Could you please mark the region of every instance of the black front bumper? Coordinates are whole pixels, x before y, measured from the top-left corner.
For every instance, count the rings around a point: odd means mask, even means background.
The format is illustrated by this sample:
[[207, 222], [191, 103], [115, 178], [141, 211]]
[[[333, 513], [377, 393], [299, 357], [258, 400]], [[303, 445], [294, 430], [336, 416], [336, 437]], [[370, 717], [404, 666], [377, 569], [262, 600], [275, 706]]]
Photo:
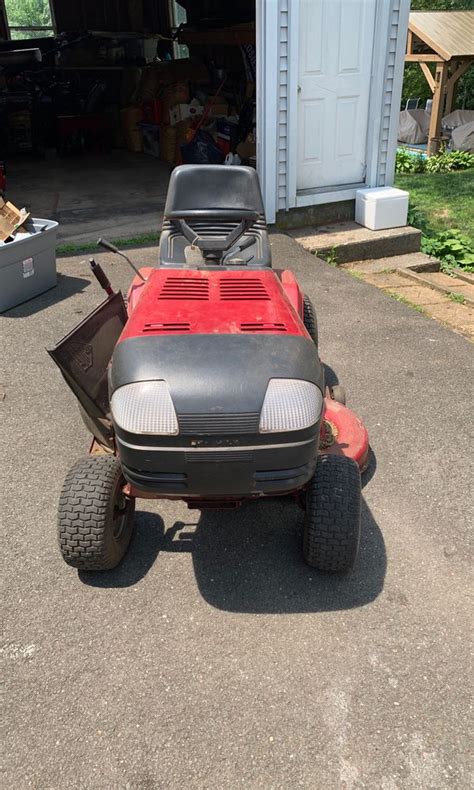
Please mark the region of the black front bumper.
[[155, 448], [133, 445], [118, 439], [118, 447], [124, 475], [127, 481], [140, 490], [157, 496], [229, 498], [246, 498], [290, 493], [304, 487], [314, 473], [318, 444], [314, 436], [308, 440], [283, 444], [232, 447], [196, 448]]

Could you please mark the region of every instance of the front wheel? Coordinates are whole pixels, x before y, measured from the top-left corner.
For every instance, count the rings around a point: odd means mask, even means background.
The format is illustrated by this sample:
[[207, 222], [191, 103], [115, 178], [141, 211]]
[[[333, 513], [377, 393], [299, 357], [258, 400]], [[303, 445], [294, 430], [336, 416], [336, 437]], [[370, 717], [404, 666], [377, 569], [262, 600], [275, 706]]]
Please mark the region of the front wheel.
[[344, 573], [351, 569], [357, 557], [360, 535], [361, 509], [361, 484], [360, 473], [357, 463], [348, 457], [326, 454], [321, 454], [318, 459], [315, 473], [309, 484], [306, 495], [306, 507], [303, 540], [303, 551], [306, 562], [311, 566], [321, 571]]
[[64, 561], [73, 567], [84, 570], [106, 570], [114, 568], [122, 559], [128, 547], [132, 535], [135, 504], [135, 500], [124, 495], [122, 491], [124, 480], [119, 461], [112, 455], [89, 456], [78, 461], [70, 470], [65, 480], [60, 497], [58, 512], [58, 531], [59, 547]]

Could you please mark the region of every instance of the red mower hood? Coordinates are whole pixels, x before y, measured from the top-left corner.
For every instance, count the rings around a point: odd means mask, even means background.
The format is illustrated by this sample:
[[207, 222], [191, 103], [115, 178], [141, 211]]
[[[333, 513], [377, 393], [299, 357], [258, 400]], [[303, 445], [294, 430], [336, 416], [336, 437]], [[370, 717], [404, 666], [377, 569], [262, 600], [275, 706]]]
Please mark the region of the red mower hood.
[[303, 301], [293, 274], [286, 271], [277, 273], [273, 270], [250, 271], [167, 269], [146, 270], [147, 283], [141, 286], [137, 277], [132, 284], [129, 295], [129, 319], [118, 342], [133, 337], [172, 334], [232, 334], [247, 333], [295, 335], [309, 337], [299, 315]]

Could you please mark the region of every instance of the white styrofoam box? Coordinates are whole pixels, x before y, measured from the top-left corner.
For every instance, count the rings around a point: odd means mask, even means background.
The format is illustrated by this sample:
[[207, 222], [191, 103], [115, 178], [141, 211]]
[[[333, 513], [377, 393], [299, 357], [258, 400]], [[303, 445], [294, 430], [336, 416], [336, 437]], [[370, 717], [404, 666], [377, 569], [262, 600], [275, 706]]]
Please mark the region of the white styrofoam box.
[[378, 230], [405, 226], [407, 221], [409, 193], [403, 190], [391, 187], [362, 188], [356, 191], [356, 199], [355, 222], [372, 230]]

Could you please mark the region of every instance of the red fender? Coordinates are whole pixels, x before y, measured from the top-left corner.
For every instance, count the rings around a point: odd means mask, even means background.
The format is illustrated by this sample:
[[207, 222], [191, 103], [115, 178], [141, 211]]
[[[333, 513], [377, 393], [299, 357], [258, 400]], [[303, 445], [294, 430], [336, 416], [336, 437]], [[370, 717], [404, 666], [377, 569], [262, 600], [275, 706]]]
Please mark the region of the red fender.
[[354, 412], [333, 399], [326, 397], [324, 413], [321, 428], [320, 452], [347, 456], [355, 460], [362, 472], [367, 466], [369, 458], [369, 441], [367, 429]]
[[304, 309], [303, 294], [296, 278], [293, 272], [289, 270], [281, 270], [277, 272], [286, 295], [291, 304], [297, 313], [301, 320], [303, 320]]

